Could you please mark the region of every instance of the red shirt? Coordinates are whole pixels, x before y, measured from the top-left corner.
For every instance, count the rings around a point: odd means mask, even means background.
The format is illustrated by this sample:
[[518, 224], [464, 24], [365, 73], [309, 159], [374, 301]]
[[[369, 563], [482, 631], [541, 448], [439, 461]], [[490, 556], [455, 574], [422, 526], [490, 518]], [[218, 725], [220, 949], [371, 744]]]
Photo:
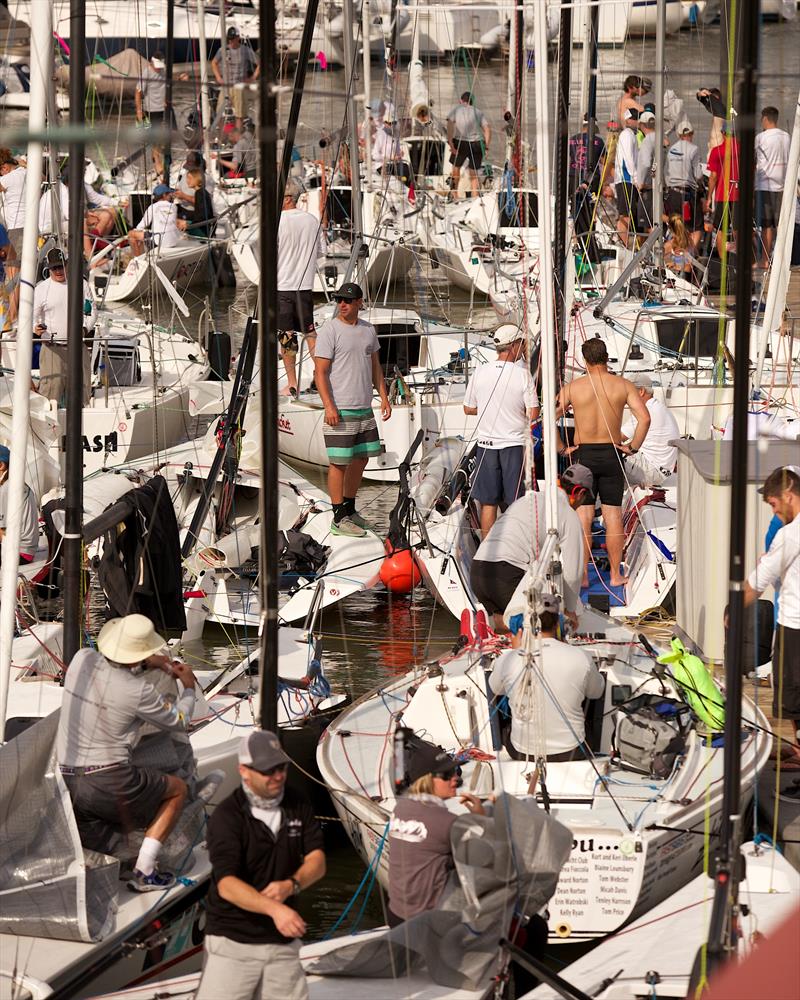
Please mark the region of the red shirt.
[[[735, 138], [726, 137], [723, 142], [712, 149], [708, 161], [708, 170], [716, 175], [716, 183], [714, 193], [714, 202], [737, 202], [739, 198], [739, 144]], [[727, 182], [725, 176], [726, 168], [726, 149], [730, 145]]]

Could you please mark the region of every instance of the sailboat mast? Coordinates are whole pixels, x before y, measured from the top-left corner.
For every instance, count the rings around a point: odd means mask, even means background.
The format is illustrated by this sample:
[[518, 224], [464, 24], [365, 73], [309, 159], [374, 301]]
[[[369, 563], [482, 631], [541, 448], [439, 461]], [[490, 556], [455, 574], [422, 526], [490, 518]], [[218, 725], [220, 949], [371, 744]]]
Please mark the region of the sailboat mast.
[[173, 106], [174, 46], [174, 0], [168, 0], [167, 7], [167, 25], [166, 60], [166, 84], [163, 128], [166, 132], [164, 158], [164, 182], [169, 184], [172, 156], [171, 136], [172, 132]]
[[[86, 144], [76, 137], [69, 146], [68, 185], [71, 224], [68, 237], [68, 328], [65, 427], [65, 531], [63, 543], [64, 612], [63, 645], [63, 661], [68, 664], [80, 647], [82, 615], [81, 588], [83, 499], [83, 447], [82, 443], [84, 326], [83, 257], [84, 161]], [[70, 123], [75, 136], [81, 134], [84, 117], [85, 83], [84, 66], [86, 49], [85, 26], [85, 3], [81, 0], [70, 0], [70, 71], [69, 75]]]
[[[567, 336], [566, 297], [568, 201], [567, 176], [567, 166], [569, 135], [570, 77], [572, 50], [572, 3], [561, 1], [558, 59], [558, 85], [555, 162], [555, 238], [554, 253], [556, 308], [556, 334], [558, 347], [556, 355], [559, 360], [559, 375], [562, 382], [566, 357], [562, 346]], [[541, 196], [538, 206], [541, 214]]]
[[735, 920], [731, 918], [737, 907], [740, 876], [741, 806], [741, 718], [744, 629], [744, 584], [745, 580], [748, 446], [749, 349], [751, 325], [751, 289], [753, 258], [753, 222], [756, 118], [756, 89], [759, 55], [760, 2], [753, 0], [743, 11], [742, 32], [736, 48], [740, 88], [737, 100], [739, 131], [739, 179], [737, 273], [737, 292], [735, 306], [735, 372], [734, 376], [731, 507], [729, 561], [728, 630], [725, 659], [726, 685], [726, 706], [722, 819], [714, 874], [715, 892], [708, 939], [709, 968], [731, 956], [736, 940]]
[[664, 151], [664, 102], [666, 63], [665, 45], [666, 31], [666, 0], [658, 0], [657, 11], [655, 102], [656, 106], [656, 135], [654, 155], [654, 174], [652, 183], [653, 227], [661, 233], [656, 247], [658, 266], [659, 293], [661, 291], [663, 260], [663, 185]]
[[[353, 246], [350, 260], [344, 279], [349, 281], [355, 269], [355, 280], [359, 280], [358, 272], [364, 246], [358, 129], [358, 123], [354, 93], [355, 79], [354, 25], [353, 10], [353, 0], [344, 0], [343, 9], [343, 45], [346, 80], [348, 135], [350, 165], [353, 238]], [[366, 275], [365, 267], [362, 282]]]
[[318, 0], [308, 0], [295, 74], [289, 113], [284, 140], [281, 165], [278, 180], [276, 200], [277, 211], [279, 212], [282, 205], [285, 187], [291, 165], [291, 161], [302, 99], [318, 7]]
[[539, 297], [541, 365], [543, 453], [546, 473], [545, 480], [545, 498], [546, 524], [548, 533], [557, 533], [556, 430], [552, 416], [555, 411], [555, 343], [554, 286], [551, 208], [549, 194], [551, 172], [550, 165], [549, 111], [547, 91], [547, 4], [538, 2], [534, 7], [535, 105], [537, 184], [539, 192], [538, 204], [539, 242]]
[[200, 91], [201, 99], [200, 104], [205, 170], [211, 170], [211, 144], [210, 140], [211, 120], [211, 113], [209, 95], [208, 63], [207, 40], [205, 30], [205, 21], [206, 15], [205, 0], [197, 0], [198, 6], [198, 30], [200, 74]]
[[5, 536], [2, 543], [3, 553], [0, 583], [0, 591], [8, 598], [0, 602], [0, 744], [4, 741], [11, 666], [11, 651], [14, 634], [16, 601], [10, 596], [16, 594], [23, 500], [29, 431], [31, 365], [33, 338], [33, 298], [36, 279], [39, 201], [43, 171], [43, 145], [41, 137], [46, 127], [46, 70], [49, 51], [52, 47], [52, 8], [50, 4], [41, 4], [31, 13], [31, 78], [29, 122], [33, 137], [27, 148], [27, 179], [25, 195], [25, 217], [27, 221], [23, 235], [20, 278], [20, 296], [17, 328], [11, 433], [13, 448], [7, 486], [8, 498]]
[[277, 126], [276, 85], [277, 77], [275, 0], [260, 0], [259, 26], [261, 73], [259, 82], [260, 108], [259, 124], [260, 208], [261, 277], [259, 310], [260, 358], [259, 381], [261, 405], [260, 443], [262, 476], [260, 495], [260, 588], [261, 610], [259, 719], [262, 728], [277, 731], [278, 617], [278, 577], [277, 554], [278, 522], [278, 442], [277, 357], [277, 250], [278, 228], [277, 183]]

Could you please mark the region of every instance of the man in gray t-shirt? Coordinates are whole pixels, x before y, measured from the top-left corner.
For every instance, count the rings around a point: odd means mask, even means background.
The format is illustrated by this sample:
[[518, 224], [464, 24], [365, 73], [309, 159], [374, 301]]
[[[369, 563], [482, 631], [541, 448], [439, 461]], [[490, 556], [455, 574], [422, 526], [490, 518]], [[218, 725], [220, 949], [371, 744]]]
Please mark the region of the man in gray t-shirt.
[[460, 102], [447, 115], [447, 137], [453, 164], [450, 185], [457, 198], [460, 178], [460, 168], [465, 165], [470, 176], [473, 197], [478, 197], [479, 191], [478, 173], [483, 162], [484, 153], [490, 145], [491, 131], [488, 120], [484, 113], [474, 106], [474, 100], [471, 92], [466, 92], [461, 95]]
[[243, 119], [248, 115], [249, 101], [249, 85], [257, 81], [260, 74], [259, 61], [249, 44], [243, 42], [236, 26], [231, 26], [226, 32], [225, 60], [223, 61], [221, 48], [212, 59], [211, 66], [216, 82], [221, 87], [217, 108], [218, 115], [224, 115], [227, 108], [232, 110], [236, 120], [236, 128], [241, 130]]
[[374, 326], [357, 317], [363, 302], [363, 292], [357, 284], [349, 282], [341, 286], [334, 297], [338, 305], [338, 315], [323, 324], [318, 331], [315, 349], [315, 380], [325, 411], [324, 437], [329, 460], [328, 486], [334, 513], [331, 529], [332, 534], [363, 537], [370, 525], [355, 509], [355, 498], [369, 458], [380, 453], [381, 444], [372, 410], [373, 387], [380, 395], [382, 420], [390, 419], [391, 409], [379, 357], [379, 344]]

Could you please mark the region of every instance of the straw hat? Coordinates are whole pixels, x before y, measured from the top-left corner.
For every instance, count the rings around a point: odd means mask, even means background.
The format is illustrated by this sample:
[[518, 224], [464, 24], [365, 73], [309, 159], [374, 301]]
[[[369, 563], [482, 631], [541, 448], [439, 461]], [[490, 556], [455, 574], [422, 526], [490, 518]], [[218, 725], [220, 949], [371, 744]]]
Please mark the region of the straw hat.
[[131, 614], [124, 617], [110, 620], [102, 628], [97, 639], [97, 647], [102, 655], [115, 662], [125, 664], [139, 663], [166, 646], [166, 640], [159, 635], [148, 618], [140, 614]]

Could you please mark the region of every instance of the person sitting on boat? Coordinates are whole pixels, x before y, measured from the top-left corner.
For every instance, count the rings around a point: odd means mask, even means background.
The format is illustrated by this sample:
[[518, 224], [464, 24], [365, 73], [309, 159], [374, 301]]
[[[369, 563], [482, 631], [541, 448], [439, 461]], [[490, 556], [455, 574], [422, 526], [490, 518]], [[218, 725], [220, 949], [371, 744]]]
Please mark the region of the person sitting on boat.
[[[557, 421], [572, 408], [575, 424], [574, 445], [562, 449], [562, 453], [573, 455], [576, 460], [591, 470], [601, 502], [610, 568], [610, 584], [616, 588], [628, 582], [620, 571], [624, 542], [624, 533], [622, 521], [622, 502], [625, 485], [623, 456], [636, 453], [644, 441], [650, 422], [650, 415], [636, 388], [631, 382], [608, 371], [608, 356], [606, 344], [600, 337], [585, 340], [581, 348], [587, 374], [563, 386], [559, 393], [556, 414]], [[595, 509], [594, 494], [589, 494], [579, 510], [586, 538], [584, 586], [588, 586], [588, 564], [591, 553], [592, 526]], [[622, 445], [621, 423], [626, 405], [636, 420], [637, 426], [629, 445]]]
[[744, 608], [751, 606], [768, 587], [780, 583], [780, 597], [778, 621], [773, 650], [773, 686], [774, 692], [773, 713], [774, 717], [791, 720], [795, 730], [796, 743], [800, 746], [800, 475], [791, 467], [780, 467], [770, 474], [759, 491], [772, 510], [783, 522], [783, 526], [775, 535], [768, 551], [747, 578], [744, 590]]
[[213, 201], [204, 184], [204, 172], [198, 168], [188, 171], [187, 178], [187, 183], [194, 193], [194, 201], [191, 212], [185, 213], [185, 218], [177, 220], [176, 226], [188, 236], [204, 238], [212, 238], [216, 224]]
[[414, 749], [407, 766], [408, 788], [397, 800], [389, 825], [388, 844], [390, 854], [388, 920], [389, 926], [395, 926], [423, 912], [436, 908], [450, 873], [454, 867], [451, 844], [451, 829], [458, 815], [445, 804], [456, 797], [472, 814], [485, 815], [484, 806], [475, 795], [458, 791], [459, 779], [456, 761], [440, 747], [424, 743]]
[[472, 482], [471, 497], [480, 504], [480, 519], [482, 538], [486, 537], [496, 520], [500, 506], [507, 507], [525, 493], [525, 446], [532, 422], [539, 417], [539, 404], [533, 380], [526, 359], [526, 334], [514, 324], [504, 324], [496, 330], [493, 337], [497, 358], [495, 362], [478, 366], [470, 379], [464, 399], [464, 414], [477, 416], [477, 438], [476, 471]]
[[206, 916], [203, 971], [194, 1000], [252, 1000], [256, 997], [307, 1000], [308, 991], [298, 954], [306, 923], [295, 908], [296, 896], [324, 877], [326, 870], [323, 835], [309, 799], [285, 785], [290, 761], [274, 731], [255, 730], [242, 739], [238, 755], [241, 786], [216, 807], [209, 821], [207, 841], [212, 871], [211, 883], [205, 904]]
[[[638, 451], [625, 458], [625, 475], [630, 483], [646, 487], [659, 486], [674, 472], [677, 460], [677, 447], [670, 443], [680, 437], [679, 425], [671, 412], [654, 394], [652, 377], [646, 372], [631, 373], [629, 381], [635, 386], [650, 415], [650, 423], [645, 438]], [[631, 442], [636, 430], [636, 422], [631, 419], [623, 423], [621, 430], [623, 440]]]
[[[71, 797], [79, 829], [84, 825], [84, 837], [96, 837], [98, 826], [118, 830], [145, 830], [145, 834], [128, 887], [135, 891], [158, 891], [173, 885], [174, 875], [159, 871], [157, 864], [163, 844], [180, 816], [187, 794], [187, 784], [178, 777], [131, 764], [131, 754], [145, 723], [166, 731], [185, 732], [194, 708], [196, 679], [190, 667], [161, 654], [167, 643], [156, 631], [148, 618], [138, 613], [108, 621], [98, 634], [96, 650], [85, 646], [74, 655], [66, 671], [56, 746], [58, 763]], [[161, 695], [143, 673], [154, 668], [178, 679], [183, 689], [175, 702]]]
[[150, 232], [155, 249], [166, 249], [179, 245], [181, 238], [181, 233], [177, 225], [177, 207], [173, 201], [174, 189], [168, 185], [161, 183], [154, 188], [152, 202], [135, 228], [129, 232], [129, 242], [134, 254], [138, 256], [144, 254], [147, 248], [145, 230]]
[[473, 96], [469, 91], [462, 93], [459, 104], [452, 108], [447, 117], [447, 138], [451, 153], [453, 166], [450, 182], [454, 197], [459, 197], [460, 167], [465, 166], [469, 174], [473, 198], [479, 196], [479, 181], [478, 174], [483, 163], [484, 156], [490, 146], [491, 128], [488, 119], [484, 113], [475, 106]]
[[[539, 615], [541, 659], [530, 666], [526, 652], [521, 648], [522, 615], [515, 615], [511, 620], [514, 647], [496, 658], [489, 679], [489, 686], [496, 696], [507, 696], [511, 715], [511, 728], [503, 743], [511, 757], [516, 760], [535, 758], [544, 736], [547, 762], [573, 761], [588, 753], [584, 745], [585, 731], [584, 700], [602, 697], [605, 689], [605, 680], [587, 653], [558, 639], [561, 602], [557, 594], [544, 594]], [[533, 688], [539, 689], [543, 702], [544, 733], [536, 730], [536, 713], [532, 712]]]
[[[38, 511], [36, 501], [30, 486], [25, 482], [23, 490], [20, 539], [19, 544], [19, 563], [24, 564], [32, 562], [36, 552], [39, 535]], [[4, 445], [0, 445], [0, 544], [5, 537], [8, 511], [8, 477], [10, 466], [10, 449]]]
[[[61, 405], [66, 390], [68, 365], [67, 350], [68, 312], [67, 259], [60, 249], [53, 248], [48, 252], [45, 264], [46, 277], [35, 286], [33, 308], [34, 335], [41, 343], [39, 358], [40, 377], [38, 392]], [[83, 280], [83, 405], [88, 404], [91, 394], [91, 370], [93, 335], [96, 319], [94, 302], [88, 282]]]
[[664, 245], [664, 255], [665, 265], [672, 271], [691, 281], [694, 274], [694, 244], [680, 215], [674, 214], [668, 218], [669, 228], [669, 236]]
[[384, 178], [391, 176], [396, 176], [405, 184], [409, 183], [411, 176], [411, 168], [403, 159], [402, 149], [394, 117], [387, 112], [380, 129], [376, 132], [372, 147], [372, 162], [379, 175]]
[[[511, 505], [493, 526], [476, 551], [471, 566], [470, 585], [477, 599], [494, 618], [495, 629], [503, 633], [506, 629], [503, 617], [508, 604], [546, 539], [544, 493], [531, 491]], [[576, 625], [583, 565], [583, 543], [581, 522], [574, 510], [587, 500], [594, 502], [592, 473], [584, 466], [573, 464], [567, 468], [561, 477], [557, 503], [558, 530], [565, 598], [565, 615]]]
[[204, 158], [200, 152], [195, 150], [188, 150], [184, 161], [179, 171], [175, 192], [175, 199], [186, 204], [190, 209], [194, 203], [194, 190], [189, 187], [187, 178], [190, 170], [199, 169], [203, 172], [204, 180], [204, 185], [209, 194], [213, 197], [215, 186], [214, 177], [208, 169]]
[[229, 158], [219, 158], [219, 166], [227, 170], [226, 176], [230, 178], [255, 177], [257, 170], [257, 158], [258, 154], [254, 137], [255, 126], [252, 119], [246, 118], [243, 122], [242, 129], [232, 131], [231, 137], [234, 141]]

